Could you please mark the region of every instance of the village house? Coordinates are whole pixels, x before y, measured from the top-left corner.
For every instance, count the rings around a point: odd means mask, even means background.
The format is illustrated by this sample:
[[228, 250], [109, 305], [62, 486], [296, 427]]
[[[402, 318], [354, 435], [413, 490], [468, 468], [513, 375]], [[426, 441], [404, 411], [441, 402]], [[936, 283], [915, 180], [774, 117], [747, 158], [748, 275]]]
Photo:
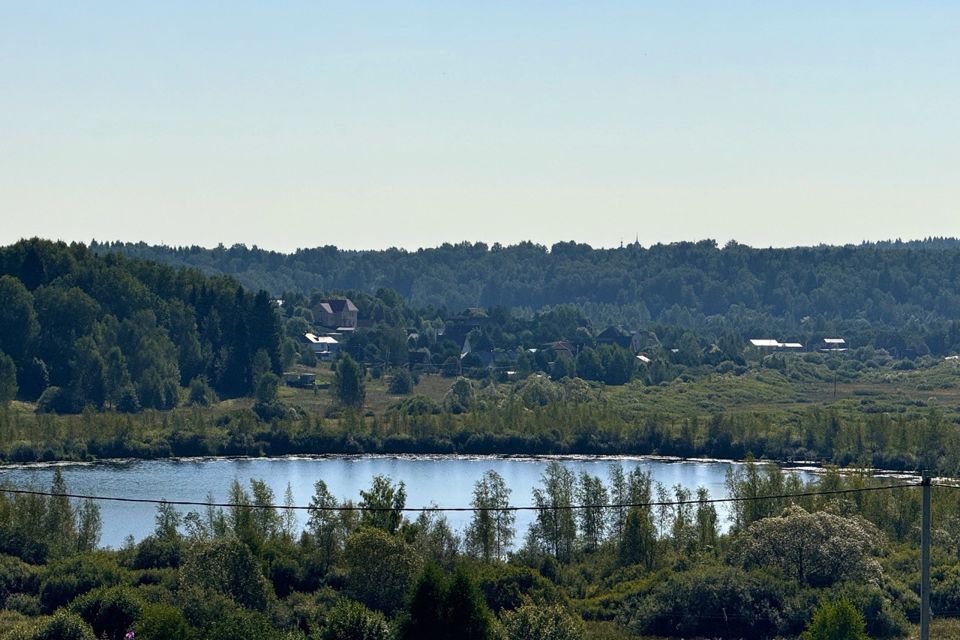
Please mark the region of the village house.
[[563, 340], [546, 343], [542, 347], [543, 349], [552, 350], [557, 359], [567, 358], [571, 359], [575, 357], [575, 349], [571, 342]]
[[804, 348], [802, 343], [794, 342], [783, 342], [772, 339], [750, 339], [749, 341], [752, 346], [763, 351], [802, 351]]
[[339, 352], [341, 345], [336, 339], [330, 336], [318, 336], [312, 333], [306, 333], [303, 338], [306, 343], [313, 351], [316, 357], [320, 360], [333, 360]]
[[337, 329], [346, 328], [355, 329], [358, 325], [358, 309], [350, 299], [320, 299], [313, 308], [314, 320], [320, 326]]
[[456, 343], [463, 343], [469, 333], [475, 328], [481, 327], [489, 321], [489, 317], [483, 309], [475, 307], [471, 307], [466, 309], [462, 312], [445, 320], [445, 325], [442, 331], [443, 338], [451, 340]]
[[597, 346], [607, 344], [614, 345], [618, 345], [625, 348], [631, 348], [632, 336], [614, 326], [609, 326], [595, 337]]
[[822, 342], [820, 350], [827, 352], [839, 352], [846, 351], [847, 347], [845, 339], [838, 337], [827, 337], [822, 340]]

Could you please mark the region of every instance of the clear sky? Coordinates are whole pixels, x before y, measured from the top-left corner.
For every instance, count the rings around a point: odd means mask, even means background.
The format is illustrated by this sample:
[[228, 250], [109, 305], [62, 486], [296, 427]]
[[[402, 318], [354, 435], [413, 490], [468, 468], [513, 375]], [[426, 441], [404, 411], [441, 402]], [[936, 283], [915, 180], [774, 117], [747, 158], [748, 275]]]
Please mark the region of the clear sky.
[[708, 238], [764, 246], [960, 234], [960, 2], [776, 2], [354, 2], [134, 1], [0, 2], [0, 244], [31, 236], [213, 246], [241, 242], [279, 250], [330, 244], [353, 248], [417, 247], [464, 240], [509, 243], [527, 239], [546, 244], [569, 239], [610, 247], [639, 236], [641, 244]]

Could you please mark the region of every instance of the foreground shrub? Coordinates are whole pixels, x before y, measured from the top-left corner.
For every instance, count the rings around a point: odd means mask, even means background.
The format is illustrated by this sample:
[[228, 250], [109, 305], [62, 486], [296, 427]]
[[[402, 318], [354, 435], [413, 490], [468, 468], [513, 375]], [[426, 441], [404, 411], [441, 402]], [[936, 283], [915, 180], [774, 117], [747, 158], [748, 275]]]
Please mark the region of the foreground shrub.
[[503, 625], [508, 640], [582, 640], [586, 637], [584, 624], [581, 619], [572, 615], [562, 605], [538, 605], [527, 603], [515, 610], [504, 612], [503, 617]]
[[142, 611], [142, 604], [139, 597], [129, 587], [96, 588], [70, 604], [70, 610], [79, 615], [91, 626], [98, 638], [106, 638], [110, 640], [121, 640], [132, 628]]
[[834, 602], [826, 602], [818, 608], [807, 630], [802, 636], [802, 640], [868, 640], [865, 628], [866, 624], [863, 616], [848, 600], [842, 599]]
[[59, 611], [52, 617], [40, 620], [34, 620], [19, 627], [6, 636], [7, 640], [97, 640], [91, 628], [76, 614], [64, 611]]
[[645, 593], [637, 594], [625, 601], [620, 623], [633, 633], [639, 635], [684, 636], [704, 636], [714, 638], [768, 637], [775, 636], [786, 623], [785, 591], [789, 586], [764, 573], [744, 571], [733, 567], [708, 566], [682, 573], [669, 573]]
[[326, 619], [322, 636], [323, 640], [388, 640], [390, 636], [390, 630], [385, 618], [381, 613], [372, 611], [359, 602], [345, 599], [339, 601], [329, 612]]

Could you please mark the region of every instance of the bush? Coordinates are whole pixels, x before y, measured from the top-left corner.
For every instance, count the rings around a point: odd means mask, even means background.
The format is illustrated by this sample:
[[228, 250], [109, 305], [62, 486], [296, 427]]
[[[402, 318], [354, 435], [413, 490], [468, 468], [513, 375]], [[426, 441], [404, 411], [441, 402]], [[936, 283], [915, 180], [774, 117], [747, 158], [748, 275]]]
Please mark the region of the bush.
[[305, 348], [301, 353], [298, 361], [301, 365], [309, 367], [316, 367], [318, 362], [315, 354], [311, 348]]
[[390, 637], [390, 630], [385, 618], [381, 613], [372, 611], [358, 602], [342, 599], [328, 613], [321, 638], [325, 640], [386, 640]]
[[24, 593], [15, 593], [7, 597], [4, 608], [11, 611], [15, 611], [29, 617], [35, 617], [40, 615], [41, 611], [39, 599], [35, 596]]
[[144, 606], [141, 617], [134, 626], [136, 640], [172, 640], [190, 637], [190, 628], [182, 612], [173, 606], [162, 604], [152, 604]]
[[557, 587], [536, 570], [531, 568], [504, 564], [479, 565], [475, 570], [479, 573], [479, 585], [487, 603], [495, 613], [518, 608], [529, 600], [539, 603], [559, 603], [563, 597]]
[[179, 541], [162, 539], [152, 535], [141, 541], [136, 548], [136, 552], [131, 565], [135, 569], [150, 569], [170, 567], [178, 567], [180, 562], [181, 548]]
[[865, 621], [863, 615], [848, 601], [842, 599], [835, 602], [826, 602], [818, 608], [807, 630], [802, 636], [802, 640], [868, 640], [865, 628]]
[[142, 604], [138, 596], [129, 587], [109, 587], [96, 589], [79, 598], [70, 605], [70, 610], [79, 615], [92, 627], [97, 637], [104, 637], [119, 640], [132, 628], [142, 611]]
[[78, 615], [65, 611], [59, 611], [53, 617], [40, 621], [32, 621], [17, 629], [7, 636], [7, 640], [97, 640], [92, 630]]
[[620, 622], [633, 633], [638, 635], [689, 636], [704, 636], [715, 638], [765, 637], [776, 635], [785, 624], [784, 615], [785, 591], [791, 584], [778, 581], [765, 573], [743, 571], [735, 568], [722, 566], [706, 566], [690, 571], [666, 574], [664, 579], [657, 581], [648, 592], [637, 594], [625, 600]]
[[10, 606], [10, 599], [25, 593], [36, 593], [38, 586], [38, 576], [35, 568], [15, 557], [0, 554], [0, 604], [6, 603], [5, 607], [20, 610]]
[[389, 386], [389, 393], [397, 395], [406, 395], [412, 393], [414, 386], [414, 380], [410, 373], [404, 369], [400, 369], [392, 375]]
[[16, 441], [11, 445], [7, 456], [10, 461], [18, 463], [35, 462], [38, 458], [37, 453], [32, 444], [26, 441]]
[[503, 617], [503, 624], [508, 640], [582, 640], [586, 637], [583, 620], [570, 614], [562, 605], [536, 605], [528, 603], [513, 611], [506, 612]]
[[222, 616], [215, 620], [203, 634], [204, 640], [273, 640], [282, 637], [275, 630], [268, 619], [262, 614], [241, 609], [229, 610]]
[[435, 402], [426, 396], [416, 395], [409, 398], [404, 399], [389, 407], [388, 413], [394, 412], [407, 415], [435, 415], [441, 413], [441, 407]]
[[46, 576], [40, 587], [40, 601], [44, 611], [51, 612], [71, 601], [76, 597], [97, 587], [117, 585], [120, 581], [120, 571], [114, 560], [104, 556], [87, 554], [59, 563], [48, 565], [46, 569]]
[[872, 638], [899, 638], [908, 634], [910, 626], [904, 615], [894, 604], [886, 592], [877, 587], [857, 582], [852, 582], [837, 586], [835, 600], [845, 600], [853, 605], [858, 611], [862, 612], [865, 620], [867, 634]]
[[116, 407], [117, 411], [121, 413], [139, 413], [142, 409], [136, 390], [132, 385], [126, 385], [120, 392]]
[[344, 557], [346, 568], [346, 591], [353, 597], [373, 609], [388, 613], [392, 613], [400, 608], [421, 567], [421, 559], [412, 547], [402, 540], [379, 529], [362, 527], [345, 540]]
[[936, 575], [932, 585], [931, 596], [931, 605], [934, 611], [960, 611], [960, 567], [953, 566], [944, 570], [941, 577]]
[[249, 547], [237, 538], [226, 538], [197, 544], [190, 549], [181, 567], [181, 587], [193, 587], [222, 594], [231, 598], [239, 605], [252, 610], [265, 610], [271, 594], [269, 584], [263, 575]]
[[69, 394], [61, 388], [56, 386], [50, 386], [42, 393], [37, 402], [36, 412], [41, 414], [58, 413], [71, 413], [73, 409]]
[[216, 394], [209, 384], [204, 376], [197, 376], [189, 383], [188, 405], [193, 406], [208, 406], [216, 402], [217, 398]]

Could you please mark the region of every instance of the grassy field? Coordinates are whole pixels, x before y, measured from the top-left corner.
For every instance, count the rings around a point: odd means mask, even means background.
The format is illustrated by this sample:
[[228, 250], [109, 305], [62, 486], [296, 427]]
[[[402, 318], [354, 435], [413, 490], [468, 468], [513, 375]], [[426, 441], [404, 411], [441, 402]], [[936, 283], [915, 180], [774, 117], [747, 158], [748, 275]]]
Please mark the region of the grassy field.
[[[282, 387], [280, 391], [280, 401], [300, 407], [311, 413], [324, 414], [336, 407], [336, 402], [330, 389], [324, 387], [332, 381], [332, 376], [327, 368], [311, 370], [317, 374], [318, 389], [314, 390], [289, 387]], [[385, 376], [378, 379], [368, 378], [365, 386], [366, 390], [365, 411], [381, 416], [393, 405], [402, 400], [406, 396], [391, 394], [388, 390], [389, 378]], [[453, 382], [452, 379], [436, 375], [422, 375], [413, 393], [427, 397], [440, 404]]]
[[731, 413], [744, 412], [788, 415], [806, 411], [813, 406], [837, 408], [841, 413], [862, 413], [923, 414], [933, 407], [945, 414], [960, 418], [960, 368], [951, 362], [941, 362], [930, 367], [907, 371], [898, 371], [890, 369], [864, 371], [833, 382], [831, 372], [823, 370], [794, 375], [788, 363], [787, 372], [771, 369], [751, 369], [741, 375], [731, 373], [710, 375], [690, 380], [680, 379], [654, 386], [645, 386], [637, 380], [622, 387], [606, 387], [602, 395], [612, 403], [639, 414], [653, 413], [675, 417], [706, 416], [719, 412]]
[[[833, 374], [826, 366], [809, 364], [798, 357], [787, 358], [786, 370], [752, 367], [741, 373], [712, 373], [694, 376], [682, 376], [670, 382], [649, 386], [637, 379], [624, 386], [607, 386], [593, 382], [599, 402], [635, 415], [654, 414], [676, 418], [703, 417], [718, 413], [766, 413], [786, 416], [807, 411], [812, 407], [834, 407], [842, 413], [884, 413], [897, 414], [926, 413], [933, 407], [947, 416], [960, 418], [960, 363], [942, 361], [912, 370], [870, 369], [838, 375], [835, 385]], [[325, 415], [337, 407], [329, 386], [334, 376], [326, 364], [316, 368], [298, 367], [299, 371], [316, 373], [318, 386], [315, 390], [282, 386], [278, 396], [282, 402], [299, 407], [311, 414]], [[405, 397], [388, 392], [389, 375], [376, 379], [367, 377], [364, 410], [367, 414], [381, 415]], [[441, 404], [454, 379], [434, 374], [422, 375], [413, 392]], [[253, 406], [252, 399], [242, 398], [222, 401], [202, 410], [215, 415]], [[35, 404], [15, 401], [8, 406], [11, 412], [21, 415], [34, 414]], [[496, 383], [498, 394], [507, 396], [515, 383]]]

